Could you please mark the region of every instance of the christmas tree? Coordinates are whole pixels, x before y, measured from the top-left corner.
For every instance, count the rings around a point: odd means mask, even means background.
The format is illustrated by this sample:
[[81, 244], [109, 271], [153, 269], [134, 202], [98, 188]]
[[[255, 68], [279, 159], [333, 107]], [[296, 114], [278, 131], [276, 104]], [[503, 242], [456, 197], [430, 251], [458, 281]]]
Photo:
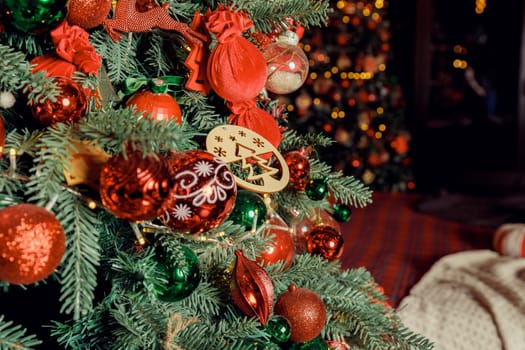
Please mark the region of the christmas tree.
[[405, 101], [400, 83], [390, 64], [395, 58], [392, 53], [392, 31], [388, 13], [388, 1], [372, 0], [348, 1], [344, 0], [331, 3], [332, 12], [328, 15], [327, 28], [317, 27], [305, 33], [301, 42], [310, 62], [310, 74], [304, 85], [294, 93], [280, 99], [290, 107], [291, 125], [298, 130], [322, 132], [330, 136], [336, 141], [322, 159], [348, 174], [352, 174], [374, 190], [389, 191], [399, 191], [414, 190], [415, 184], [411, 168], [410, 146], [411, 136], [405, 122]]
[[[322, 134], [298, 132], [288, 126], [284, 108], [267, 91], [291, 92], [304, 82], [305, 70], [297, 44], [284, 38], [298, 38], [300, 31], [325, 25], [330, 9], [328, 1], [277, 0], [272, 2], [234, 1], [222, 4], [211, 1], [178, 2], [87, 0], [3, 1], [0, 52], [1, 155], [0, 164], [0, 279], [3, 291], [0, 313], [0, 349], [64, 348], [69, 349], [430, 349], [429, 341], [405, 328], [371, 274], [364, 268], [343, 270], [338, 261], [344, 245], [339, 223], [350, 220], [352, 207], [364, 207], [371, 202], [371, 190], [356, 178], [341, 173], [316, 157], [332, 140]], [[35, 326], [40, 310], [29, 307], [35, 300], [44, 310], [45, 321]], [[13, 293], [23, 300], [22, 306], [10, 303]]]

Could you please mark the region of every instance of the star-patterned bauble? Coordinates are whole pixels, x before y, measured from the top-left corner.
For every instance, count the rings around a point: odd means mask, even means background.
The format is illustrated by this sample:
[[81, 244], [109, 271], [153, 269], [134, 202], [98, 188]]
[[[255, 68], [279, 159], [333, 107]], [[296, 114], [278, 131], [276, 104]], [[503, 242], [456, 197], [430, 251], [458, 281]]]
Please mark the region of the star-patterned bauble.
[[332, 227], [322, 225], [316, 227], [306, 235], [306, 246], [309, 253], [313, 255], [320, 255], [330, 261], [334, 260], [340, 257], [342, 254], [344, 246], [344, 241], [341, 233]]
[[246, 190], [239, 190], [235, 201], [235, 205], [228, 218], [236, 224], [244, 226], [248, 230], [254, 230], [262, 226], [267, 216], [267, 208], [263, 198], [259, 194]]
[[151, 220], [161, 215], [170, 201], [173, 185], [173, 178], [167, 160], [161, 155], [144, 157], [140, 151], [128, 151], [125, 158], [122, 154], [113, 156], [103, 165], [100, 175], [100, 195], [103, 206], [119, 218], [136, 221]]
[[274, 290], [272, 282], [270, 278], [264, 269], [254, 261], [246, 258], [241, 250], [235, 250], [236, 260], [230, 285], [232, 299], [236, 306], [247, 316], [257, 316], [262, 325], [266, 326], [272, 309], [274, 298]]
[[31, 284], [44, 279], [54, 272], [60, 263], [65, 251], [65, 237], [63, 227], [54, 215], [43, 207], [31, 204], [17, 204], [0, 210], [0, 280], [11, 284], [22, 285]]
[[23, 32], [40, 32], [50, 28], [66, 16], [67, 11], [66, 6], [67, 0], [3, 0], [2, 4], [5, 10], [6, 17], [10, 25]]
[[226, 164], [219, 158], [208, 152], [201, 150], [188, 150], [172, 153], [167, 158], [168, 164], [172, 172], [173, 186], [171, 206], [167, 208], [165, 214], [161, 218], [164, 224], [179, 232], [192, 233], [201, 233], [215, 228], [220, 225], [231, 212], [235, 204], [237, 193], [237, 187], [232, 173]]
[[67, 77], [53, 77], [54, 80], [60, 93], [55, 102], [50, 99], [48, 99], [41, 103], [30, 104], [31, 111], [34, 117], [44, 126], [49, 126], [60, 122], [62, 123], [77, 122], [86, 114], [87, 108], [87, 99], [85, 94], [81, 87], [72, 79]]
[[87, 30], [101, 25], [110, 12], [112, 0], [68, 0], [67, 5], [68, 10], [67, 17], [69, 24], [78, 26]]
[[167, 281], [163, 284], [155, 287], [154, 293], [159, 300], [171, 302], [180, 300], [190, 295], [197, 287], [200, 281], [200, 270], [198, 258], [192, 250], [182, 245], [177, 251], [173, 252], [165, 248], [158, 248], [158, 267]]
[[281, 261], [285, 261], [285, 267], [289, 267], [292, 263], [295, 255], [294, 242], [288, 226], [281, 217], [280, 217], [275, 213], [270, 213], [266, 225], [267, 226], [263, 233], [264, 236], [272, 236], [271, 241], [264, 252], [260, 254], [256, 257], [256, 261], [262, 265], [273, 264]]
[[281, 34], [276, 42], [266, 46], [262, 52], [267, 64], [268, 76], [265, 86], [267, 90], [277, 94], [287, 94], [295, 91], [302, 86], [306, 79], [308, 74], [309, 68], [308, 58], [301, 48], [297, 45], [299, 40], [298, 35], [291, 31], [286, 31]]
[[149, 119], [159, 121], [172, 120], [179, 124], [182, 122], [182, 113], [179, 105], [174, 97], [167, 93], [167, 84], [160, 79], [154, 79], [151, 89], [144, 89], [134, 93], [127, 101], [125, 105], [129, 107], [134, 106], [138, 112]]
[[290, 285], [287, 291], [283, 292], [278, 298], [274, 308], [274, 314], [282, 316], [289, 322], [291, 329], [291, 333], [290, 340], [297, 342], [307, 342], [317, 337], [321, 332], [326, 321], [326, 311], [324, 303], [316, 293], [306, 288], [299, 288], [294, 285]]

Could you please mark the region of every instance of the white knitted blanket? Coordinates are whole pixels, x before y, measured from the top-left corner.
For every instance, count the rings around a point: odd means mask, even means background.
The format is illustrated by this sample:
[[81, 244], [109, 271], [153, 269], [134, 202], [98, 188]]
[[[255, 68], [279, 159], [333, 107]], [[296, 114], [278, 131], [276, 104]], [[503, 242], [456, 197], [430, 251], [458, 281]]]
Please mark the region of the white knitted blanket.
[[400, 302], [397, 312], [406, 326], [434, 342], [436, 350], [525, 350], [525, 258], [514, 258], [503, 256], [488, 250], [474, 250], [448, 255], [439, 260], [412, 289], [409, 295]]

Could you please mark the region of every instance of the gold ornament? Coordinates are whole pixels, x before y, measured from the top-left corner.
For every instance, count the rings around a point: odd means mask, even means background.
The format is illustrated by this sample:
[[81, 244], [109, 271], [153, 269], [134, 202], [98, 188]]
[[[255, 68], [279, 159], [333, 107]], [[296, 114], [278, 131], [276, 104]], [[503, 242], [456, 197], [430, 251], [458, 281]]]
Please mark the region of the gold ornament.
[[[237, 185], [251, 191], [262, 193], [272, 193], [277, 192], [285, 188], [289, 181], [289, 170], [285, 159], [271, 143], [260, 135], [249, 129], [240, 126], [232, 125], [222, 125], [213, 129], [208, 135], [206, 141], [207, 151], [214, 154], [223, 160], [226, 164], [240, 163], [242, 169], [248, 172], [246, 179], [242, 179], [237, 176], [235, 178]], [[277, 160], [272, 162], [272, 156]]]

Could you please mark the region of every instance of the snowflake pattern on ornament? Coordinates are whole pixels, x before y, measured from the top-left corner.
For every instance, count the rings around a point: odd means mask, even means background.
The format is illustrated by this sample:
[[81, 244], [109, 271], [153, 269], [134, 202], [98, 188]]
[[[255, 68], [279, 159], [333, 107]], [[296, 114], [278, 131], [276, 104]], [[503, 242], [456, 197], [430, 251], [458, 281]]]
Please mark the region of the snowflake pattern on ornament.
[[192, 215], [192, 211], [190, 207], [186, 204], [184, 203], [179, 203], [181, 204], [176, 204], [172, 212], [173, 216], [178, 220], [184, 220], [189, 219]]
[[[174, 194], [175, 200], [184, 200], [193, 199], [191, 203], [194, 207], [198, 207], [206, 203], [213, 204], [219, 201], [225, 201], [228, 196], [228, 190], [231, 190], [235, 185], [235, 180], [229, 171], [223, 171], [227, 165], [219, 158], [214, 156], [214, 160], [218, 166], [216, 168], [214, 164], [206, 160], [200, 160], [194, 165], [192, 170], [181, 171], [175, 176], [175, 180], [178, 181], [181, 189], [185, 190], [186, 194]], [[203, 178], [209, 178], [205, 184], [199, 187]], [[194, 191], [193, 187], [198, 187]], [[178, 206], [173, 210], [177, 210]]]

